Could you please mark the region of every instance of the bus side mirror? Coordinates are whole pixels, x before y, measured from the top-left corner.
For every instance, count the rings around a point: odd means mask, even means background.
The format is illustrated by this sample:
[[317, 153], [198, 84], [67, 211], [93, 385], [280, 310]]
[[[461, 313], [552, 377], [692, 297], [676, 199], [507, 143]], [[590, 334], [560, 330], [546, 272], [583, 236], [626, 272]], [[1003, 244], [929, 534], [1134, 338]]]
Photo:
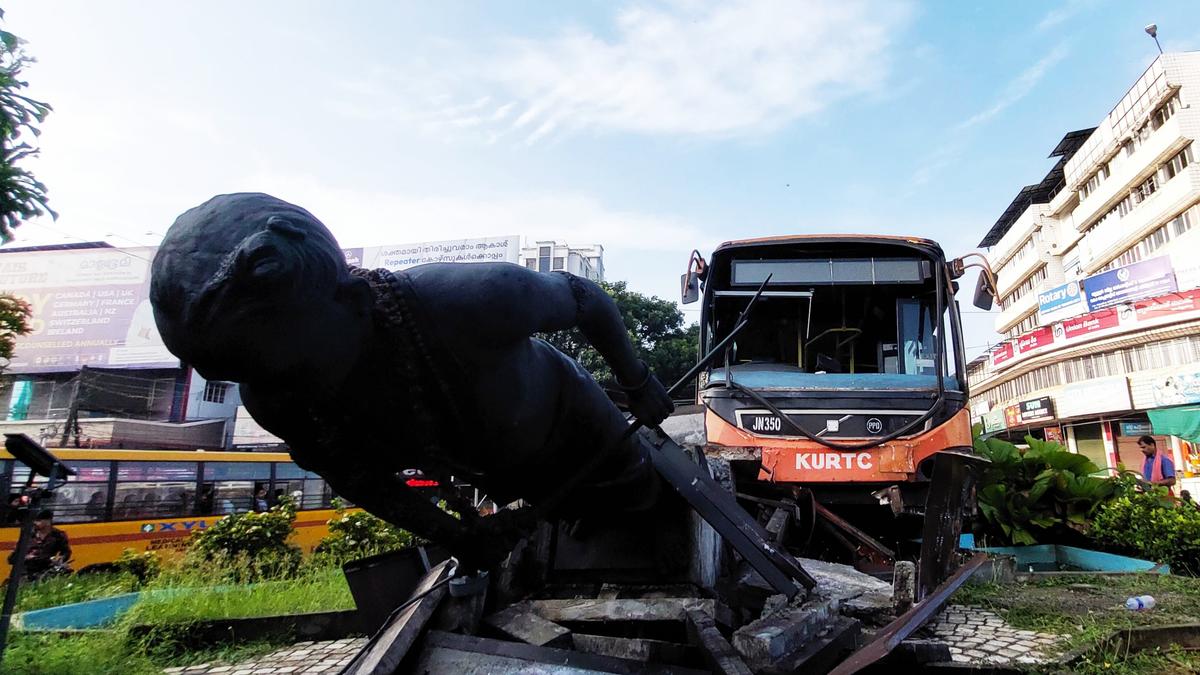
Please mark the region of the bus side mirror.
[[690, 271], [681, 276], [681, 300], [682, 304], [688, 304], [696, 302], [699, 298], [700, 285], [698, 276], [695, 271]]
[[988, 274], [981, 269], [977, 282], [973, 300], [973, 304], [978, 308], [987, 311], [991, 310], [993, 306], [993, 301], [995, 292], [988, 280]]

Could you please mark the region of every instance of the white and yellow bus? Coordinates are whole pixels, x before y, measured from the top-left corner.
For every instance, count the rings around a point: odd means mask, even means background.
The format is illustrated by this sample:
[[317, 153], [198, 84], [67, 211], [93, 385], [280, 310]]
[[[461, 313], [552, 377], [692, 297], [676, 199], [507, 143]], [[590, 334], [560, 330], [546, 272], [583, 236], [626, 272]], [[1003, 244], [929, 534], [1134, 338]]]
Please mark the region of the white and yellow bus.
[[[255, 493], [265, 486], [270, 504], [284, 494], [296, 498], [298, 509], [292, 541], [308, 554], [328, 532], [327, 521], [335, 514], [331, 506], [332, 492], [320, 476], [297, 467], [286, 453], [128, 450], [88, 450], [66, 449], [51, 451], [77, 472], [42, 505], [54, 513], [54, 524], [68, 535], [73, 554], [71, 567], [78, 571], [90, 565], [114, 562], [126, 549], [174, 554], [183, 550], [191, 532], [207, 528], [225, 515], [253, 510]], [[29, 469], [0, 449], [0, 494], [5, 496], [0, 537], [0, 578], [8, 578], [7, 558], [16, 545], [18, 529], [14, 513], [7, 507], [12, 497], [26, 484]]]

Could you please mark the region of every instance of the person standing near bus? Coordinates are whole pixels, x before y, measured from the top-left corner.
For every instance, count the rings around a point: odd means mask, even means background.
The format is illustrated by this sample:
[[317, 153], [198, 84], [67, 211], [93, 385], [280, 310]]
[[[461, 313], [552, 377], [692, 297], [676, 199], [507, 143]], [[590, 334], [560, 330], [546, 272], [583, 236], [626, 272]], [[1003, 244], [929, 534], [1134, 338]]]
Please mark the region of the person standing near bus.
[[[33, 538], [25, 556], [25, 574], [28, 579], [33, 579], [44, 573], [56, 564], [65, 564], [70, 560], [72, 553], [66, 533], [53, 526], [53, 513], [47, 509], [37, 514], [34, 520]], [[15, 551], [7, 558], [10, 565], [14, 563]]]
[[1158, 451], [1156, 439], [1149, 435], [1142, 435], [1138, 441], [1138, 445], [1145, 458], [1142, 471], [1143, 483], [1148, 486], [1165, 486], [1169, 492], [1176, 481], [1175, 470], [1172, 458], [1168, 454]]

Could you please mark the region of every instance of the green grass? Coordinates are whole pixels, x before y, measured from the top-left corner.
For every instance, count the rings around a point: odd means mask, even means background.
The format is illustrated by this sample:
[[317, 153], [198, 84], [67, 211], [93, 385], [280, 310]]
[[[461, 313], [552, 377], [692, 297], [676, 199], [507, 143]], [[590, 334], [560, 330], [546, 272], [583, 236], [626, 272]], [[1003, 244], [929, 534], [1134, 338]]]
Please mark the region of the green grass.
[[[292, 643], [288, 636], [247, 644], [213, 646], [198, 650], [181, 648], [192, 624], [207, 620], [354, 609], [354, 603], [339, 568], [317, 561], [307, 561], [292, 578], [249, 585], [230, 583], [229, 579], [244, 578], [252, 564], [237, 560], [206, 564], [195, 564], [168, 569], [141, 590], [166, 590], [172, 592], [145, 596], [109, 631], [83, 631], [73, 634], [12, 633], [2, 668], [4, 673], [39, 675], [72, 675], [83, 673], [102, 675], [161, 673], [163, 668], [210, 662], [238, 663]], [[92, 576], [59, 578], [24, 587], [20, 596], [23, 610], [53, 606], [127, 592], [132, 588], [133, 578], [115, 574], [100, 574]], [[137, 625], [154, 626], [149, 634], [130, 630]]]
[[172, 591], [158, 596], [149, 595], [130, 610], [127, 620], [136, 624], [186, 623], [217, 619], [266, 616], [354, 609], [355, 605], [340, 568], [304, 567], [295, 578], [248, 585], [211, 584], [213, 580], [202, 573], [188, 572], [170, 575], [149, 585], [147, 589]]
[[[952, 603], [979, 606], [996, 611], [1010, 624], [1019, 629], [1056, 633], [1068, 636], [1063, 650], [1084, 649], [1098, 645], [1108, 636], [1117, 630], [1142, 626], [1200, 623], [1200, 578], [1150, 574], [1106, 576], [1080, 574], [1046, 578], [1028, 583], [1012, 585], [982, 584], [965, 586], [951, 599]], [[1185, 672], [1200, 672], [1197, 656], [1183, 652], [1148, 652], [1133, 654], [1103, 652], [1091, 656], [1087, 662], [1076, 667], [1078, 672], [1128, 674]], [[1124, 602], [1129, 596], [1149, 594], [1157, 600], [1155, 610], [1135, 612], [1124, 609]]]
[[27, 611], [86, 601], [123, 594], [136, 590], [137, 582], [133, 576], [120, 573], [97, 573], [92, 574], [57, 577], [34, 583], [22, 584], [18, 591], [16, 611]]

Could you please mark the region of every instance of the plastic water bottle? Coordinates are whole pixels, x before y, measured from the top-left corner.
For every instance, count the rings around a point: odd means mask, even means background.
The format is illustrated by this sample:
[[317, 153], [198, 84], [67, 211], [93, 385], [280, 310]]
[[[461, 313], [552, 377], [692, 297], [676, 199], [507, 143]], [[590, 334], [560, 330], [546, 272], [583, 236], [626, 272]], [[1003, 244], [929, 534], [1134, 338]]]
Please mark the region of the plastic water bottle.
[[1155, 608], [1155, 599], [1149, 595], [1130, 597], [1125, 604], [1126, 609], [1135, 611], [1149, 610]]

